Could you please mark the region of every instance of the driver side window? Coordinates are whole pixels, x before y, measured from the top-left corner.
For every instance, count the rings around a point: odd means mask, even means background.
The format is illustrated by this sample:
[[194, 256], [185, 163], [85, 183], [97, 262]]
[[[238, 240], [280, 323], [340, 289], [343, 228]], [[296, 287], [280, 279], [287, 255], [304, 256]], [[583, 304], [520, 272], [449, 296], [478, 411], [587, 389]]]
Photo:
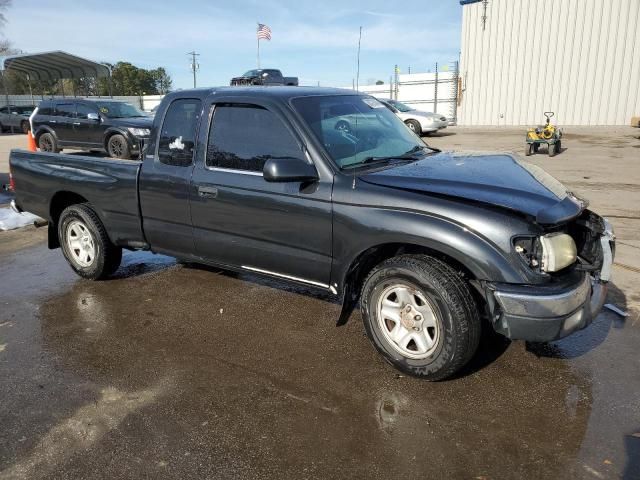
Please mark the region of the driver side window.
[[76, 114], [76, 118], [81, 119], [86, 119], [88, 118], [88, 114], [91, 113], [98, 114], [98, 109], [89, 105], [79, 103], [77, 106]]
[[298, 158], [302, 157], [302, 149], [291, 133], [275, 114], [264, 108], [256, 105], [240, 104], [217, 104], [215, 108], [209, 135], [206, 157], [206, 167], [222, 168], [242, 171], [261, 172], [267, 159], [272, 158], [287, 157]]

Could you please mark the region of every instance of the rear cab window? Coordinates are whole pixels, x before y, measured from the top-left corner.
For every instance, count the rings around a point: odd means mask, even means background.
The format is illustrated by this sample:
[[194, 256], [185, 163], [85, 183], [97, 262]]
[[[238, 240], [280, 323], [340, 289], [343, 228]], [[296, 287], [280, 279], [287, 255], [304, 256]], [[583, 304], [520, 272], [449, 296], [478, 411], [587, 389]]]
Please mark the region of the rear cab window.
[[161, 163], [172, 166], [185, 167], [192, 165], [195, 151], [196, 139], [196, 128], [199, 123], [201, 112], [201, 100], [187, 98], [174, 100], [168, 108], [163, 120], [158, 143], [158, 159]]

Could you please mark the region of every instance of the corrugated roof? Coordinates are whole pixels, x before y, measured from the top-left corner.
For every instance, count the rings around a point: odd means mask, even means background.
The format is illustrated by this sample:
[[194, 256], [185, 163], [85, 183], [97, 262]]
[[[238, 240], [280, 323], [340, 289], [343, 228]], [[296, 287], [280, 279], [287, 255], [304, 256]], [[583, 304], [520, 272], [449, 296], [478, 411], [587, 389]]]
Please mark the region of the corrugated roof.
[[61, 51], [54, 51], [34, 54], [25, 54], [6, 57], [3, 62], [4, 69], [9, 71], [13, 70], [24, 74], [28, 74], [33, 80], [56, 80], [64, 78], [77, 79], [85, 77], [109, 77], [110, 73], [109, 69], [106, 65], [86, 59]]

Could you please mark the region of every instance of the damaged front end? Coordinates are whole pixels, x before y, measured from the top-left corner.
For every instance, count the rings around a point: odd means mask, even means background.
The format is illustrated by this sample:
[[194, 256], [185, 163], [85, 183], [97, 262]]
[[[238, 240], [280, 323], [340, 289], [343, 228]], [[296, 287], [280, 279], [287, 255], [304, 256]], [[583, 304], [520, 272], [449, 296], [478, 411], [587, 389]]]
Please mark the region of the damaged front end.
[[514, 239], [514, 250], [529, 267], [548, 279], [544, 284], [536, 285], [488, 284], [485, 293], [495, 330], [509, 338], [540, 342], [550, 341], [564, 337], [575, 331], [586, 327], [598, 315], [605, 301], [615, 252], [615, 237], [612, 226], [607, 220], [585, 209], [579, 217], [563, 225], [546, 229], [545, 234], [539, 237], [518, 237]]

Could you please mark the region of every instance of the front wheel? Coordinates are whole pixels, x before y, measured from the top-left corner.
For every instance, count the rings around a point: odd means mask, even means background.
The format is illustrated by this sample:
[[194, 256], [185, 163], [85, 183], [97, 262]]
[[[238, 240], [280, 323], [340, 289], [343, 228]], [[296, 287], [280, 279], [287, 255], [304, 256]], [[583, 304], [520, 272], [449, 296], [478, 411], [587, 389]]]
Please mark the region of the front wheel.
[[372, 270], [364, 284], [361, 299], [362, 313], [367, 334], [372, 343], [388, 362], [405, 373], [431, 380], [441, 380], [451, 376], [469, 361], [477, 349], [480, 333], [479, 314], [468, 285], [451, 267], [435, 258], [424, 255], [402, 255], [385, 261]]
[[550, 157], [554, 157], [557, 152], [556, 146], [555, 142], [554, 144], [550, 144], [549, 142], [548, 147], [548, 156]]
[[30, 130], [29, 122], [25, 120], [21, 122], [21, 127], [22, 133], [27, 134]]
[[66, 208], [61, 214], [58, 224], [58, 236], [65, 258], [75, 272], [82, 277], [93, 280], [105, 278], [115, 272], [121, 263], [122, 249], [114, 245], [107, 236], [105, 228], [96, 214], [87, 204], [77, 204]]
[[413, 120], [407, 120], [405, 123], [409, 128], [411, 130], [417, 135], [419, 136], [422, 134], [422, 130], [420, 125], [417, 121]]
[[107, 143], [107, 151], [110, 157], [122, 159], [130, 159], [130, 152], [127, 140], [124, 136], [119, 134], [115, 134], [110, 137]]

